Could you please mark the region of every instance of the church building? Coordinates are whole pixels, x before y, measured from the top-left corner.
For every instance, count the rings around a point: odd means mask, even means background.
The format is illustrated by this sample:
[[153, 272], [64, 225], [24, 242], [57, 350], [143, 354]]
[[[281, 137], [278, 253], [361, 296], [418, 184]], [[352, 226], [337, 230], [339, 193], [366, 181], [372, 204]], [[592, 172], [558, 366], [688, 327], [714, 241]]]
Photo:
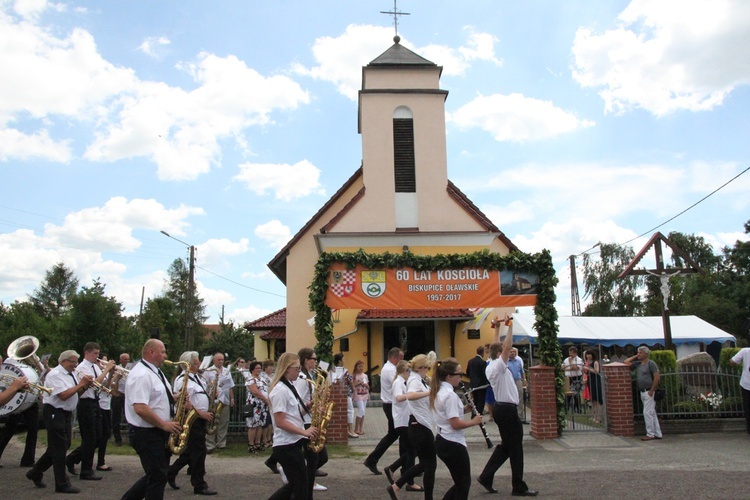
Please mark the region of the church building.
[[[449, 92], [440, 88], [441, 67], [401, 45], [398, 36], [393, 45], [363, 68], [358, 107], [358, 130], [362, 138], [362, 163], [357, 170], [267, 265], [287, 287], [285, 346], [289, 352], [316, 345], [313, 321], [315, 313], [309, 306], [310, 287], [319, 255], [323, 252], [411, 253], [416, 255], [467, 254], [485, 250], [503, 256], [519, 249], [447, 177], [445, 102]], [[333, 309], [333, 353], [344, 352], [347, 368], [351, 369], [357, 359], [365, 360], [365, 369], [378, 373], [390, 347], [401, 346], [408, 360], [416, 354], [435, 351], [440, 359], [454, 354], [462, 363], [473, 356], [477, 346], [491, 342], [493, 332], [486, 318], [490, 315], [512, 313], [515, 308], [479, 309], [480, 305], [447, 307], [443, 303], [433, 308], [383, 307], [342, 307]], [[273, 350], [270, 345], [256, 338], [256, 354], [261, 360]], [[375, 283], [371, 291], [377, 296], [378, 289]]]

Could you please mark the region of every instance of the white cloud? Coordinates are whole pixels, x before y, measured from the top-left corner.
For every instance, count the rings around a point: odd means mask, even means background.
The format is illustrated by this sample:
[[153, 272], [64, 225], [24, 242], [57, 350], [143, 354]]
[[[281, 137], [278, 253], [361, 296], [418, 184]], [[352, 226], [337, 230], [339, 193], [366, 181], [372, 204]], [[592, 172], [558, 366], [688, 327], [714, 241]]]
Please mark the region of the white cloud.
[[142, 52], [150, 57], [157, 59], [160, 59], [162, 54], [162, 48], [166, 46], [171, 44], [171, 41], [167, 38], [163, 36], [157, 37], [147, 37], [138, 48]]
[[532, 207], [520, 200], [514, 200], [503, 206], [491, 204], [480, 207], [483, 213], [498, 227], [502, 227], [521, 222], [534, 220], [534, 212]]
[[223, 258], [241, 255], [247, 253], [249, 249], [249, 239], [243, 238], [236, 242], [232, 241], [227, 238], [222, 238], [218, 239], [209, 239], [204, 243], [197, 245], [199, 258], [202, 266], [213, 268], [217, 265], [223, 265]]
[[246, 188], [260, 195], [265, 195], [267, 191], [274, 191], [276, 200], [291, 201], [312, 194], [326, 194], [320, 183], [320, 170], [307, 160], [302, 160], [293, 165], [285, 164], [268, 164], [246, 163], [239, 165], [240, 173], [234, 177], [234, 180], [242, 182]]
[[[324, 36], [316, 39], [312, 49], [317, 66], [306, 68], [299, 64], [293, 66], [294, 72], [333, 83], [340, 93], [352, 100], [356, 100], [361, 86], [361, 68], [383, 53], [383, 48], [392, 38], [393, 32], [391, 28], [366, 25], [349, 25], [343, 34], [337, 37]], [[467, 28], [469, 32], [466, 44], [456, 48], [437, 45], [430, 45], [423, 47], [412, 47], [406, 39], [402, 37], [400, 44], [421, 56], [443, 67], [445, 75], [463, 75], [472, 61], [483, 60], [499, 65], [503, 62], [494, 54], [494, 44], [498, 41], [493, 35], [485, 33], [476, 33]]]
[[234, 321], [235, 324], [242, 325], [247, 322], [253, 321], [269, 314], [274, 311], [250, 305], [246, 307], [232, 310], [224, 321]]
[[591, 28], [581, 27], [576, 34], [572, 49], [574, 59], [572, 71], [574, 79], [583, 87], [599, 88], [607, 112], [621, 113], [636, 108], [642, 108], [657, 116], [662, 116], [681, 109], [693, 111], [709, 110], [722, 103], [725, 97], [737, 87], [750, 84], [750, 30], [746, 29], [750, 21], [750, 3], [743, 0], [667, 0], [656, 2], [645, 0], [633, 0], [618, 17], [619, 26], [597, 35]]
[[278, 220], [274, 219], [264, 224], [259, 225], [255, 228], [254, 233], [256, 236], [265, 241], [269, 242], [270, 246], [276, 249], [280, 249], [284, 247], [292, 237], [290, 229]]
[[579, 119], [575, 114], [555, 106], [552, 102], [526, 97], [520, 94], [514, 93], [509, 95], [494, 94], [489, 96], [479, 96], [447, 116], [448, 121], [453, 123], [463, 130], [479, 128], [488, 132], [498, 141], [522, 142], [546, 139], [596, 125], [593, 121]]
[[15, 129], [8, 128], [4, 129], [0, 127], [0, 161], [9, 161], [13, 159], [22, 160], [26, 160], [34, 158], [66, 163], [70, 161], [72, 156], [69, 140], [57, 141], [50, 138], [47, 130], [41, 129], [35, 133], [31, 134], [25, 134]]

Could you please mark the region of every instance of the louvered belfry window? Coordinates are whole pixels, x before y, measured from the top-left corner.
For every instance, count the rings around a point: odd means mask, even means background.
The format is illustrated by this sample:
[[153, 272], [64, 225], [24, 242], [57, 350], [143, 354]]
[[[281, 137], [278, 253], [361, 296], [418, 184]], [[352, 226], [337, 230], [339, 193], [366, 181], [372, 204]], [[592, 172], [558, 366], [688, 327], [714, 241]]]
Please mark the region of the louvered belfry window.
[[416, 192], [413, 119], [411, 118], [394, 118], [393, 121], [395, 190], [398, 193], [412, 193]]

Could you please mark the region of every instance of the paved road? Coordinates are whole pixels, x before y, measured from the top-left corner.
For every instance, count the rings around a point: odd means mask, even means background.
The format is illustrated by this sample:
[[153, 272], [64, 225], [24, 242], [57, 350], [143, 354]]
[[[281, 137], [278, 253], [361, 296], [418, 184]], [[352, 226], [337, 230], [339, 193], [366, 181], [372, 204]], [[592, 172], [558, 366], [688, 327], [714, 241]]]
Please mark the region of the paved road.
[[[641, 442], [639, 438], [617, 438], [599, 432], [567, 433], [561, 440], [537, 441], [527, 436], [524, 442], [526, 458], [526, 480], [531, 487], [540, 490], [542, 497], [571, 499], [652, 497], [670, 499], [749, 498], [747, 487], [742, 480], [750, 470], [750, 437], [745, 433], [719, 433], [668, 435], [661, 441]], [[262, 464], [266, 455], [233, 458], [210, 455], [207, 461], [207, 480], [222, 498], [267, 498], [279, 485], [279, 476], [271, 474]], [[325, 468], [330, 475], [320, 481], [330, 488], [328, 492], [316, 493], [316, 499], [385, 498], [386, 477], [373, 475], [360, 464], [364, 458], [360, 457], [333, 459]], [[138, 458], [126, 456], [110, 456], [107, 462], [115, 468], [100, 482], [83, 482], [72, 478], [73, 484], [83, 489], [78, 498], [104, 499], [118, 498], [142, 472]], [[46, 474], [47, 489], [38, 489], [23, 476], [26, 470], [18, 467], [22, 445], [14, 440], [3, 455], [0, 477], [4, 498], [60, 498], [54, 493], [52, 471]], [[474, 480], [470, 498], [486, 499], [510, 497], [510, 468], [506, 463], [496, 476], [495, 485], [501, 492], [496, 495], [487, 494]], [[384, 421], [374, 409], [368, 417], [368, 434], [354, 443], [353, 450], [365, 454], [371, 450], [377, 433], [384, 428]], [[476, 478], [490, 454], [478, 432], [470, 437], [469, 447], [472, 463], [472, 477]], [[440, 498], [450, 485], [449, 475], [443, 464], [438, 463], [435, 497]], [[181, 475], [178, 482], [183, 488], [179, 491], [167, 490], [166, 499], [193, 497], [187, 476]], [[424, 497], [416, 493], [403, 493], [401, 498], [418, 500]], [[381, 464], [395, 459], [395, 447], [385, 455]], [[490, 428], [490, 436], [499, 442], [497, 428]]]

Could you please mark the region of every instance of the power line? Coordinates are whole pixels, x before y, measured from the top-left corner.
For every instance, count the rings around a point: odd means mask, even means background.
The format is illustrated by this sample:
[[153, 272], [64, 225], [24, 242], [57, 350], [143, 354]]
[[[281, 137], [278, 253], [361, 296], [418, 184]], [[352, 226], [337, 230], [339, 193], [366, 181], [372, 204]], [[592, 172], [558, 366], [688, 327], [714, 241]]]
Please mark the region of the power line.
[[[687, 212], [713, 195], [750, 170], [750, 165], [748, 167], [726, 182], [705, 196], [682, 211], [658, 225], [629, 240], [617, 245], [619, 246], [623, 246], [637, 239], [642, 237], [663, 226]], [[577, 256], [581, 256], [589, 252], [600, 245], [600, 242], [590, 248], [578, 254]]]
[[194, 266], [202, 270], [219, 278], [239, 286], [258, 292], [279, 297], [282, 298], [286, 298], [286, 296], [262, 290], [248, 286], [225, 277], [211, 271], [200, 266]]

